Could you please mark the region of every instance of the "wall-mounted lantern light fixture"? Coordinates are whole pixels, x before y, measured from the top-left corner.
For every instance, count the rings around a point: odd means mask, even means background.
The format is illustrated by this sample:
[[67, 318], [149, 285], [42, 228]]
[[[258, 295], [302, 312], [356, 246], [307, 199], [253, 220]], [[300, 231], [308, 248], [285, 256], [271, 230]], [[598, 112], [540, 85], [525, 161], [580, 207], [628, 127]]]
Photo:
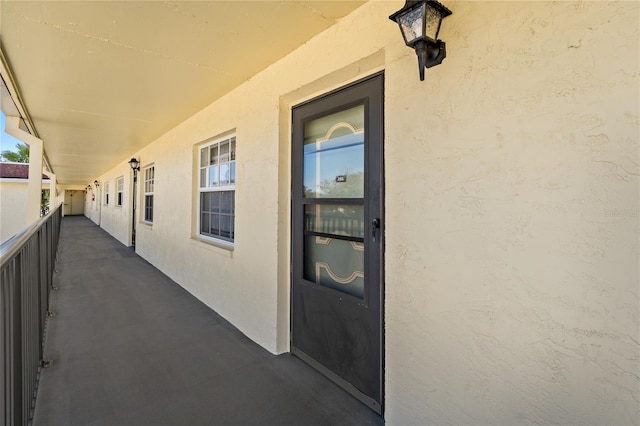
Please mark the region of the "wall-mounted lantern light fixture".
[[88, 191], [92, 190], [92, 188], [90, 184], [89, 185], [88, 184], [86, 188], [87, 190]]
[[135, 172], [140, 170], [139, 163], [137, 159], [135, 158], [131, 158], [131, 159], [128, 163], [134, 171], [135, 174]]
[[135, 158], [131, 158], [128, 163], [133, 171], [133, 189], [132, 212], [132, 237], [131, 235], [132, 246], [135, 247], [136, 233], [136, 196], [137, 176], [137, 172], [140, 171], [139, 161]]
[[439, 65], [446, 58], [446, 53], [445, 42], [438, 39], [442, 19], [452, 14], [450, 10], [436, 0], [406, 0], [404, 7], [393, 14], [388, 18], [398, 24], [402, 33], [406, 45], [415, 49], [418, 59], [420, 76], [420, 80], [424, 81], [424, 69]]
[[99, 182], [96, 180], [94, 180], [94, 185], [96, 188], [100, 186]]

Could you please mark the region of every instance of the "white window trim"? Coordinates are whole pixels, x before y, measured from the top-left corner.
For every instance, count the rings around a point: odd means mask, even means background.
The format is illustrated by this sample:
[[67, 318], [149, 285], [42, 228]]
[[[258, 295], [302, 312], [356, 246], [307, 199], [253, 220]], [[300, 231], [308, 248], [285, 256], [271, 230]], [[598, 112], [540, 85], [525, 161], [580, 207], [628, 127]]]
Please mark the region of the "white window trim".
[[[196, 208], [196, 225], [195, 236], [200, 241], [229, 251], [233, 251], [235, 243], [236, 218], [235, 197], [237, 178], [237, 166], [235, 169], [235, 181], [233, 184], [210, 187], [201, 187], [201, 180], [202, 170], [205, 170], [205, 181], [209, 182], [210, 178], [209, 171], [210, 164], [202, 166], [202, 149], [218, 144], [222, 142], [234, 140], [234, 145], [237, 147], [236, 133], [234, 132], [221, 137], [216, 137], [196, 146], [197, 151], [196, 160], [197, 158], [196, 171], [197, 175], [196, 182], [197, 187]], [[201, 194], [209, 192], [223, 192], [225, 191], [233, 191], [234, 195], [234, 200], [233, 207], [234, 211], [233, 216], [233, 230], [234, 238], [232, 242], [224, 239], [209, 235], [201, 234], [201, 227], [202, 213], [201, 204]], [[229, 164], [237, 162], [236, 157], [232, 159], [230, 150], [229, 157], [229, 161], [220, 164]]]

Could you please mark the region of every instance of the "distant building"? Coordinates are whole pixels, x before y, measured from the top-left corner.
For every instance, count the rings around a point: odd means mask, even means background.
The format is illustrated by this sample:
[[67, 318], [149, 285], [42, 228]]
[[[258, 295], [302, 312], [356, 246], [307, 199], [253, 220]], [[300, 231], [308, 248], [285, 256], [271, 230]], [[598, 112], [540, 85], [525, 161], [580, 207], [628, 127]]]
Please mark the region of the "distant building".
[[[26, 222], [27, 190], [29, 167], [29, 163], [22, 163], [0, 162], [0, 242], [4, 242], [13, 236], [28, 225]], [[42, 175], [43, 183], [49, 183], [49, 179], [44, 175]]]

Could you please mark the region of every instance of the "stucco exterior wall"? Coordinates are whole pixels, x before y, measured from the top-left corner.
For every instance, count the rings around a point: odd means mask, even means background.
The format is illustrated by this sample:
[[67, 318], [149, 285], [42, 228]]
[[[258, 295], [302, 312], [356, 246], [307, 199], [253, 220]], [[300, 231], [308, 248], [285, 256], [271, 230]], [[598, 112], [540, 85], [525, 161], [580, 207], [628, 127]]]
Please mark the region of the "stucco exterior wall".
[[386, 163], [387, 167], [387, 398], [389, 418], [400, 423], [516, 424], [639, 424], [639, 211], [639, 27], [638, 2], [459, 2], [451, 4], [455, 13], [442, 29], [450, 55], [442, 66], [429, 70], [424, 85], [413, 79], [391, 78], [409, 68], [415, 58], [403, 57], [388, 66]]
[[[131, 168], [127, 163], [128, 159], [123, 159], [122, 164], [117, 165], [104, 175], [99, 178], [100, 186], [96, 189], [92, 182], [88, 182], [87, 185], [92, 185], [93, 189], [89, 191], [85, 200], [85, 215], [112, 235], [126, 246], [131, 246], [132, 194], [132, 186], [133, 176]], [[117, 179], [121, 177], [124, 178], [123, 189], [122, 206], [117, 206]], [[109, 182], [109, 204], [105, 204], [105, 200], [106, 182]], [[95, 195], [95, 200], [92, 199], [92, 195]]]
[[26, 219], [27, 201], [28, 197], [27, 182], [25, 181], [18, 182], [13, 179], [3, 179], [0, 183], [0, 243], [4, 242], [29, 225]]
[[[154, 225], [137, 224], [137, 252], [270, 351], [277, 353], [288, 350], [288, 303], [290, 151], [290, 106], [379, 70], [385, 71], [386, 288], [385, 309], [386, 420], [388, 424], [636, 424], [640, 423], [639, 246], [639, 6], [638, 2], [447, 2], [454, 13], [444, 23], [440, 37], [447, 42], [448, 57], [442, 65], [427, 70], [425, 82], [419, 82], [415, 54], [403, 44], [399, 31], [386, 17], [402, 6], [402, 1], [372, 1], [132, 156], [155, 166]], [[196, 145], [231, 130], [237, 135], [236, 238], [233, 252], [193, 240], [196, 165], [194, 161]], [[124, 207], [103, 206], [99, 218], [101, 226], [127, 245], [130, 237], [131, 172], [126, 159], [97, 180], [108, 181], [113, 195], [117, 176], [125, 176]]]

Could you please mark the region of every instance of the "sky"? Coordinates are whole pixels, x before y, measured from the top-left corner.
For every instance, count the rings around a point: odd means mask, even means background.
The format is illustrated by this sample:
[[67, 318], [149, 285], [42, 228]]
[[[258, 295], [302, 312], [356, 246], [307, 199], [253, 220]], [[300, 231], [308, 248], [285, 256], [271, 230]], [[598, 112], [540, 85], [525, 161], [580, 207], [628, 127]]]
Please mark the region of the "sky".
[[3, 112], [0, 110], [0, 152], [6, 150], [15, 151], [15, 145], [21, 141], [5, 133], [5, 124], [6, 118]]

